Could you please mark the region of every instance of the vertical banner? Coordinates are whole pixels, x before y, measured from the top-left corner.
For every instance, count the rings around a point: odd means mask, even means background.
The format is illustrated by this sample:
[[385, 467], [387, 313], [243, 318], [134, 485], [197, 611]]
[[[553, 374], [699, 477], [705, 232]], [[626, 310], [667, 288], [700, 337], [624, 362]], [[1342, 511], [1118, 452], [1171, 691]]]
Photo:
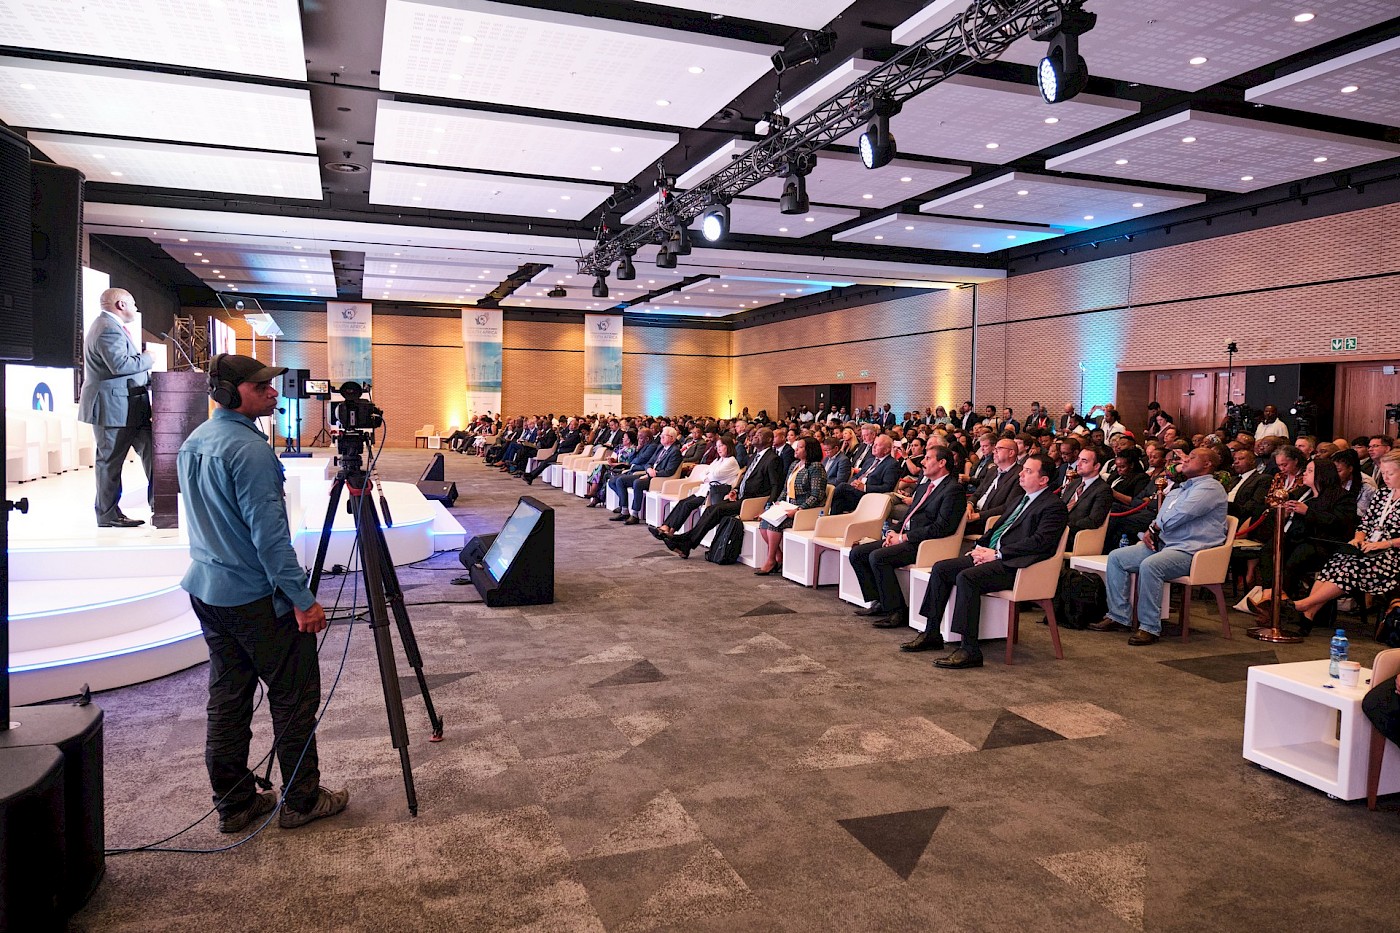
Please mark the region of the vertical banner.
[[327, 376], [335, 387], [349, 380], [371, 386], [373, 380], [372, 367], [372, 303], [327, 302]]
[[586, 314], [585, 319], [584, 352], [584, 414], [620, 414], [622, 405], [622, 382], [623, 316]]
[[462, 311], [461, 325], [465, 362], [465, 397], [468, 419], [474, 419], [489, 412], [496, 416], [501, 413], [503, 321], [502, 310], [465, 307]]

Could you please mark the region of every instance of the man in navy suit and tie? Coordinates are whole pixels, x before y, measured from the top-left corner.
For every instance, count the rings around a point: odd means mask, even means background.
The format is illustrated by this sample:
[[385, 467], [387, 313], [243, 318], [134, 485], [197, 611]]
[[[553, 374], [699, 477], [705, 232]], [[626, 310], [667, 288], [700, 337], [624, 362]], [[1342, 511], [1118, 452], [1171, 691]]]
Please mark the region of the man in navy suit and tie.
[[900, 472], [898, 462], [891, 456], [892, 440], [888, 435], [880, 434], [874, 440], [871, 453], [861, 468], [852, 472], [852, 481], [836, 487], [832, 495], [828, 514], [837, 515], [849, 513], [855, 509], [862, 495], [869, 493], [888, 493], [893, 491], [898, 481]]
[[[653, 479], [675, 476], [681, 464], [681, 449], [677, 443], [678, 433], [674, 427], [668, 426], [661, 432], [661, 446], [652, 462], [641, 472], [628, 473], [613, 481], [618, 484], [615, 488], [620, 499], [620, 512], [609, 521], [621, 521], [628, 525], [639, 525], [645, 506], [645, 494]], [[629, 511], [628, 493], [631, 489], [631, 503]]]
[[992, 530], [984, 533], [967, 556], [940, 561], [932, 569], [922, 611], [928, 621], [926, 630], [900, 649], [911, 652], [940, 649], [944, 646], [939, 626], [954, 587], [957, 594], [950, 627], [963, 638], [960, 647], [951, 654], [935, 661], [935, 667], [951, 670], [983, 666], [983, 658], [979, 643], [981, 598], [984, 594], [1007, 589], [1013, 585], [1018, 570], [1054, 556], [1069, 519], [1065, 503], [1048, 487], [1055, 472], [1054, 462], [1042, 454], [1029, 455], [1019, 473], [1023, 496]]
[[137, 347], [123, 325], [135, 322], [138, 308], [134, 297], [124, 289], [108, 288], [99, 297], [101, 312], [88, 331], [84, 343], [84, 376], [79, 405], [79, 420], [92, 426], [96, 444], [95, 464], [96, 480], [95, 512], [99, 528], [139, 527], [144, 521], [126, 517], [120, 510], [122, 468], [128, 452], [134, 449], [141, 459], [147, 478], [147, 500], [153, 506], [152, 472], [153, 458], [149, 373], [153, 364], [151, 355]]
[[914, 491], [909, 511], [898, 528], [886, 533], [881, 541], [859, 544], [852, 548], [849, 559], [860, 584], [864, 600], [875, 603], [868, 609], [857, 610], [856, 615], [877, 618], [872, 624], [880, 629], [902, 627], [908, 624], [908, 607], [895, 574], [896, 568], [913, 565], [922, 541], [952, 535], [959, 526], [966, 508], [966, 493], [956, 479], [949, 475], [955, 466], [955, 457], [947, 447], [931, 447], [924, 458], [923, 478]]

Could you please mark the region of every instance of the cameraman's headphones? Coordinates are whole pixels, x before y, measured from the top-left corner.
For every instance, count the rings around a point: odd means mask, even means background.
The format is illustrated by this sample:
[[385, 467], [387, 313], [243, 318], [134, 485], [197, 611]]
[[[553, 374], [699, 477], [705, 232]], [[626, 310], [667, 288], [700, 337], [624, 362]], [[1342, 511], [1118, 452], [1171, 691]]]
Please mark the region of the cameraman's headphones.
[[213, 400], [221, 406], [228, 409], [236, 409], [242, 400], [237, 383], [224, 378], [221, 370], [222, 362], [226, 355], [221, 353], [214, 356], [210, 363], [208, 377], [208, 393]]

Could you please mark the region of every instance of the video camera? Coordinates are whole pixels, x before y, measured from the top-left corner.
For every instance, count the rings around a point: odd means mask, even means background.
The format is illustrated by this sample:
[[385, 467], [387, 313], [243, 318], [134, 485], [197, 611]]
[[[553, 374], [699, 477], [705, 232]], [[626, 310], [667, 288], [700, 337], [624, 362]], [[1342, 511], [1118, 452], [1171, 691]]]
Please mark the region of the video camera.
[[371, 400], [364, 398], [365, 387], [356, 382], [347, 380], [337, 390], [344, 400], [332, 404], [331, 419], [343, 432], [370, 433], [383, 425], [383, 411], [374, 405]]

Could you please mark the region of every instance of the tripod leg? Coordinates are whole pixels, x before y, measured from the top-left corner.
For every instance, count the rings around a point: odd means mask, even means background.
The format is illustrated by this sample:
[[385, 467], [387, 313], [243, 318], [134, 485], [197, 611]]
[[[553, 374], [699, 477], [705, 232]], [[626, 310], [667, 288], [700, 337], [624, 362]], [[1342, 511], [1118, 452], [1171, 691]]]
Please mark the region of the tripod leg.
[[383, 562], [382, 538], [373, 501], [367, 489], [359, 492], [352, 488], [353, 501], [356, 511], [356, 530], [370, 619], [381, 678], [392, 744], [399, 752], [407, 802], [411, 814], [416, 816], [418, 811], [417, 800], [408, 748], [409, 740], [404, 714], [403, 701], [388, 627], [389, 623], [382, 572]]
[[329, 494], [327, 510], [325, 516], [309, 583], [309, 587], [313, 594], [317, 592], [332, 531], [335, 514], [338, 507], [345, 482], [344, 476], [338, 474], [334, 480]]
[[382, 564], [381, 572], [388, 605], [392, 611], [396, 622], [402, 647], [409, 664], [413, 668], [432, 728], [431, 742], [441, 741], [443, 736], [443, 721], [436, 711], [424, 673], [421, 653], [407, 611], [397, 574], [381, 527], [376, 523], [375, 530], [378, 534]]

